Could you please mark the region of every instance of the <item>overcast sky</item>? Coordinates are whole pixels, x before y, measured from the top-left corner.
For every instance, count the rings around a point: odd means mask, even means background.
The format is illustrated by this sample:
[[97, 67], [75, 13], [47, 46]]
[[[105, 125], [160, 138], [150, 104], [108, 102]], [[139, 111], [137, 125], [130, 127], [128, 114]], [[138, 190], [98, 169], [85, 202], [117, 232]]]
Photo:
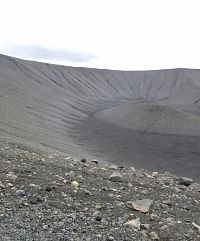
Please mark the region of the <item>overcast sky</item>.
[[140, 70], [184, 67], [189, 68], [200, 68], [200, 0], [54, 0], [0, 0], [0, 53], [23, 58], [74, 66], [84, 66], [102, 68]]

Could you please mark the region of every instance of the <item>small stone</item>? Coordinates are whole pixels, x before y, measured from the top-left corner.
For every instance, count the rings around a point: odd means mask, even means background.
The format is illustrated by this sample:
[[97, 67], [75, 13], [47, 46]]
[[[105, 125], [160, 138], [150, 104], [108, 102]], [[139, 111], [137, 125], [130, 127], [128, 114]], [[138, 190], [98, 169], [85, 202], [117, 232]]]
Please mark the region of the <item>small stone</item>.
[[184, 177], [180, 177], [182, 178], [178, 178], [176, 181], [178, 185], [183, 185], [187, 187], [188, 186], [192, 184], [193, 183], [193, 179]]
[[99, 204], [98, 204], [94, 207], [97, 209], [101, 209], [103, 207]]
[[122, 175], [120, 173], [116, 172], [112, 174], [109, 178], [110, 181], [115, 182], [122, 182]]
[[99, 223], [102, 219], [102, 215], [99, 211], [95, 211], [93, 214], [93, 216], [95, 220], [95, 221], [99, 221]]
[[46, 187], [46, 189], [44, 189], [48, 192], [51, 192], [52, 191], [52, 187]]
[[1, 189], [5, 189], [5, 185], [0, 181], [0, 187]]
[[23, 190], [16, 190], [16, 196], [20, 196], [18, 197], [22, 196], [21, 197], [26, 195], [26, 192]]
[[11, 183], [7, 183], [6, 186], [12, 188], [14, 185]]
[[71, 187], [74, 189], [78, 189], [79, 185], [80, 184], [76, 181], [72, 181], [71, 183]]
[[153, 178], [153, 176], [147, 173], [144, 173], [142, 174], [148, 178]]
[[97, 164], [98, 164], [98, 160], [94, 159], [90, 162]]
[[140, 229], [141, 222], [140, 224], [140, 218], [136, 218], [136, 219], [128, 221], [129, 222], [124, 223], [124, 226], [127, 226], [131, 228], [135, 228]]
[[92, 193], [88, 190], [83, 188], [82, 191], [87, 195], [92, 196]]
[[163, 227], [162, 225], [160, 229], [162, 230], [165, 230], [169, 228], [167, 225], [163, 225]]
[[47, 230], [48, 229], [48, 225], [43, 225], [42, 229], [43, 227], [43, 230]]
[[180, 189], [176, 187], [171, 187], [171, 190], [175, 192], [173, 193], [179, 193], [180, 191]]
[[192, 224], [200, 233], [200, 225], [198, 225], [194, 222], [192, 222]]
[[115, 240], [112, 236], [108, 236], [106, 239], [106, 241], [114, 241]]
[[82, 159], [81, 160], [82, 163], [86, 163], [87, 160], [84, 158]]
[[37, 204], [42, 203], [43, 200], [39, 197], [31, 197], [30, 200], [30, 204], [34, 204], [33, 205]]
[[158, 218], [159, 217], [155, 214], [153, 212], [150, 216], [150, 220], [154, 220]]
[[133, 173], [134, 172], [137, 170], [133, 167], [130, 167], [130, 169]]
[[158, 235], [154, 232], [151, 232], [150, 235], [151, 240], [159, 240], [159, 239]]
[[7, 178], [13, 181], [16, 181], [18, 178], [19, 177], [12, 172], [9, 172], [6, 176]]
[[116, 170], [119, 168], [115, 165], [111, 165], [110, 164], [109, 169]]
[[26, 207], [30, 205], [26, 202], [23, 202], [23, 206], [27, 206]]
[[101, 234], [97, 234], [96, 236], [99, 240], [100, 238], [101, 240], [102, 236]]
[[146, 229], [146, 230], [150, 229], [150, 224], [141, 224], [141, 228]]
[[69, 178], [73, 179], [74, 177], [75, 179], [75, 171], [70, 171], [68, 174]]
[[147, 190], [143, 190], [142, 189], [141, 194], [147, 195], [148, 193], [148, 191]]
[[149, 199], [144, 199], [140, 200], [136, 200], [135, 202], [127, 202], [128, 207], [129, 207], [137, 211], [139, 211], [143, 213], [147, 213], [149, 210], [153, 202], [153, 200]]
[[157, 172], [152, 172], [152, 177], [155, 177], [159, 175], [159, 173]]

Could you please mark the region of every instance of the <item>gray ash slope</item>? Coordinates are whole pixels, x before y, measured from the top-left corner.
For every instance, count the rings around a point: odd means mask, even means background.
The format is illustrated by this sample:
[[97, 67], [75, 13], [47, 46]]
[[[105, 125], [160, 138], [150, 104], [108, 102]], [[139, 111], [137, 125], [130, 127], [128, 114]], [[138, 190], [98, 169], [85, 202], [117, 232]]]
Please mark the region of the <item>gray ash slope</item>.
[[113, 161], [119, 164], [144, 168], [161, 171], [169, 170], [179, 175], [190, 176], [199, 181], [200, 151], [200, 70], [180, 69], [149, 71], [122, 71], [80, 68], [68, 67], [21, 60], [16, 58], [0, 55], [0, 127], [1, 139], [10, 141], [23, 143], [27, 145], [58, 150], [90, 158]]

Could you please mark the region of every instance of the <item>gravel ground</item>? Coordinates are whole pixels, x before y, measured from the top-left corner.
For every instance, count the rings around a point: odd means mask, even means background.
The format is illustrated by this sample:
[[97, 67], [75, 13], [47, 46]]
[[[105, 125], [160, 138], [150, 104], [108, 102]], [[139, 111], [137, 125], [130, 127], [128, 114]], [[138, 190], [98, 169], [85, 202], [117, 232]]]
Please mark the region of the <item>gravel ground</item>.
[[48, 241], [52, 240], [69, 241], [112, 241], [116, 240], [125, 241], [135, 240], [139, 241], [156, 240], [169, 241], [200, 240], [200, 185], [187, 178], [180, 178], [168, 172], [164, 174], [142, 170], [137, 170], [133, 167], [126, 167], [109, 164], [101, 164], [97, 161], [72, 159], [70, 156], [56, 153], [40, 153], [22, 146], [9, 143], [3, 143], [0, 148], [0, 159], [1, 163], [0, 174], [0, 240], [27, 241]]

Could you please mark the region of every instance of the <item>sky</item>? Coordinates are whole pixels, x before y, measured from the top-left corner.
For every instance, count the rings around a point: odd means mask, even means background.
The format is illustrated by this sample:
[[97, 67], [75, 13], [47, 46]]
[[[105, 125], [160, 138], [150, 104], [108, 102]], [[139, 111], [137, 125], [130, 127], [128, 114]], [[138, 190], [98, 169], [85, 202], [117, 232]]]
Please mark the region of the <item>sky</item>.
[[0, 0], [0, 53], [21, 58], [64, 65], [127, 70], [143, 70], [177, 68], [200, 68], [200, 0], [83, 0]]

